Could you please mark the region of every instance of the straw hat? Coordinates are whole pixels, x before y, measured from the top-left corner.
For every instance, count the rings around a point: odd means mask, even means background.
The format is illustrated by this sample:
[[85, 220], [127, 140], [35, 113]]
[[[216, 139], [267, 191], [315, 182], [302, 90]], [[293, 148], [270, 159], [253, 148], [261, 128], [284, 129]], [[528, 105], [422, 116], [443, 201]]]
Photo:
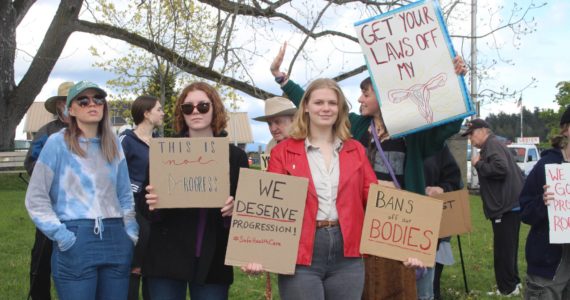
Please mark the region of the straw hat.
[[293, 102], [288, 99], [281, 97], [273, 97], [265, 100], [265, 115], [254, 118], [253, 119], [257, 121], [266, 122], [268, 118], [280, 116], [290, 116], [294, 115], [297, 110]]
[[54, 115], [57, 114], [56, 109], [56, 104], [57, 100], [66, 101], [66, 98], [68, 94], [69, 90], [74, 84], [73, 82], [64, 82], [58, 86], [58, 94], [57, 96], [53, 96], [46, 100], [44, 104], [46, 110]]

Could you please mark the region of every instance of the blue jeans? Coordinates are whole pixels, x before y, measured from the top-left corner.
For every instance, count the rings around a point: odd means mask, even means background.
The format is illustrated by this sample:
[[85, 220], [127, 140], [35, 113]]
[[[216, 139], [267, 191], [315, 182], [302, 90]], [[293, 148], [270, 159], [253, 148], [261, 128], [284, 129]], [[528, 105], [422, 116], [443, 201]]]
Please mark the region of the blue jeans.
[[229, 285], [225, 284], [205, 284], [189, 283], [188, 281], [157, 277], [147, 277], [150, 295], [151, 300], [185, 300], [188, 287], [190, 290], [190, 298], [193, 300], [223, 300], [228, 299]]
[[434, 273], [434, 268], [427, 268], [426, 273], [420, 278], [416, 280], [417, 296], [419, 300], [430, 300], [434, 299], [434, 295], [433, 284], [435, 272]]
[[353, 258], [344, 257], [343, 247], [343, 239], [340, 227], [336, 227], [316, 229], [312, 261], [311, 266], [297, 265], [294, 275], [279, 275], [278, 279], [279, 293], [282, 300], [300, 300], [304, 299], [311, 300], [329, 300], [360, 299], [364, 288], [364, 264], [363, 259], [359, 257]]
[[130, 272], [130, 267], [134, 245], [124, 228], [122, 219], [102, 219], [101, 234], [94, 234], [95, 220], [83, 219], [63, 222], [69, 230], [75, 233], [77, 240], [71, 248], [63, 252], [54, 244], [51, 261], [52, 265], [52, 274], [57, 292], [60, 300], [87, 299], [103, 299], [107, 300], [112, 299], [122, 300], [127, 298]]

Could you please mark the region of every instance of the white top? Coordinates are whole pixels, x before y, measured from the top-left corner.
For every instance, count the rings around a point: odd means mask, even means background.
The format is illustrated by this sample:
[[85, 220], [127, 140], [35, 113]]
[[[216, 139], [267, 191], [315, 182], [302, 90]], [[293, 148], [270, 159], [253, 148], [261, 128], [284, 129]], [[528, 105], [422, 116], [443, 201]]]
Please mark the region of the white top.
[[318, 199], [318, 210], [316, 220], [338, 220], [338, 213], [336, 208], [336, 204], [339, 181], [339, 154], [342, 144], [341, 140], [337, 138], [334, 143], [333, 148], [334, 149], [331, 163], [329, 169], [327, 169], [323, 156], [319, 147], [312, 145], [307, 138], [305, 141], [305, 147], [312, 178], [314, 183]]

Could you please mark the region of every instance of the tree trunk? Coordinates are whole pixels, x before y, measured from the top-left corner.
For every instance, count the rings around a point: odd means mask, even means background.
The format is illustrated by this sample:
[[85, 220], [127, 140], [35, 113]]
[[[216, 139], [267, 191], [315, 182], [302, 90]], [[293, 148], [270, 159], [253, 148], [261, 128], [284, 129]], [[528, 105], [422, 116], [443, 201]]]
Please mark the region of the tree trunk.
[[0, 9], [0, 49], [0, 150], [6, 150], [12, 148], [15, 135], [15, 129], [47, 81], [54, 66], [62, 52], [69, 37], [74, 30], [83, 0], [62, 0], [38, 51], [24, 76], [16, 87], [14, 79], [14, 64], [16, 44], [16, 33], [17, 21], [16, 10], [13, 5], [13, 1], [1, 1]]
[[14, 67], [16, 43], [16, 11], [12, 5], [12, 1], [0, 1], [0, 42], [0, 70], [0, 147], [0, 151], [7, 151], [12, 149], [14, 145], [15, 128], [17, 127], [19, 120], [10, 120], [10, 109], [11, 103], [8, 98], [12, 94], [15, 87], [14, 78]]

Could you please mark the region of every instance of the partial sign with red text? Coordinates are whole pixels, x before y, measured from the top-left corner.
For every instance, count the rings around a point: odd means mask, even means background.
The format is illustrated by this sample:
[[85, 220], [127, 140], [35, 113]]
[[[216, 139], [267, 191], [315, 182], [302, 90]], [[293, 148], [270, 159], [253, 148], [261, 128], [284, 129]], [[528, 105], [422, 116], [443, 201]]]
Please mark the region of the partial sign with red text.
[[260, 263], [265, 270], [276, 273], [285, 274], [294, 274], [304, 213], [308, 184], [308, 179], [242, 168], [236, 194], [225, 261], [225, 265], [243, 266], [249, 263]]
[[217, 207], [222, 207], [229, 197], [229, 142], [227, 138], [152, 138], [150, 145], [150, 183], [159, 197], [158, 208]]
[[548, 210], [550, 243], [555, 244], [570, 243], [570, 164], [545, 164], [546, 184], [550, 186], [548, 191], [553, 192], [555, 199], [548, 206]]
[[419, 259], [428, 266], [433, 266], [435, 262], [435, 256], [443, 207], [442, 201], [418, 194], [372, 184], [370, 188], [362, 234], [360, 251], [364, 253], [396, 260], [404, 261], [411, 257]]

